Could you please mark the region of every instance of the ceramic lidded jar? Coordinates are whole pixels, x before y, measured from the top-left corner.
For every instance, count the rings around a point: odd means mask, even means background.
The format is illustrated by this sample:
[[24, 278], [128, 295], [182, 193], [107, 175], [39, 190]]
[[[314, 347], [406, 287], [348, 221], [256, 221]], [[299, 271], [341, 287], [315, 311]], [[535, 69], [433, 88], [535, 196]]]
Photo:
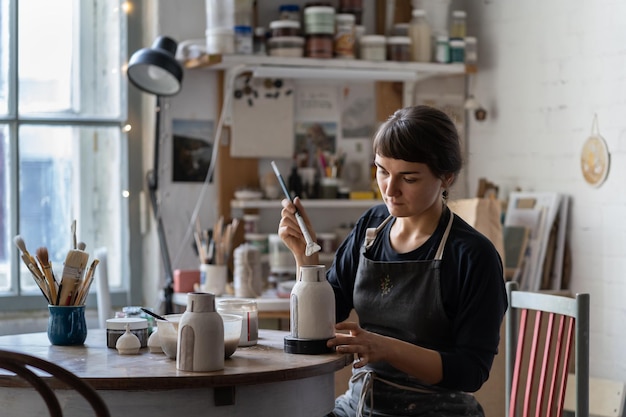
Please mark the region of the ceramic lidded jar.
[[335, 299], [333, 290], [326, 278], [324, 265], [300, 266], [297, 281], [292, 290], [290, 301], [291, 337], [298, 339], [325, 340], [335, 337]]
[[209, 372], [224, 369], [224, 330], [222, 318], [215, 308], [215, 295], [210, 293], [193, 292], [188, 294], [187, 308], [180, 320], [178, 334], [177, 369], [187, 371]]

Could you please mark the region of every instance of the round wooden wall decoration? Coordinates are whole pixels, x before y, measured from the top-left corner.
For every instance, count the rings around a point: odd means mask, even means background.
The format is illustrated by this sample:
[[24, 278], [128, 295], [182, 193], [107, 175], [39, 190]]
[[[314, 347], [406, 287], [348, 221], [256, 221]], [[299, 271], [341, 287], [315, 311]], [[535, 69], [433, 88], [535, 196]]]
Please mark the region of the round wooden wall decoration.
[[599, 135], [591, 135], [586, 141], [583, 146], [581, 154], [581, 170], [584, 178], [587, 183], [595, 187], [599, 187], [605, 180], [608, 174], [610, 163], [610, 155], [605, 140]]

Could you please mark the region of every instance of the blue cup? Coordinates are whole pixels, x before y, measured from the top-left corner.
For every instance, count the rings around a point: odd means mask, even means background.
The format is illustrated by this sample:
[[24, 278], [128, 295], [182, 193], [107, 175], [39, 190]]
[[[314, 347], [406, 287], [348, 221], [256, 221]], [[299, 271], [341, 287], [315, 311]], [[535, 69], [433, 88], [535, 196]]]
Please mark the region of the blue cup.
[[68, 346], [73, 345], [82, 345], [86, 339], [87, 333], [87, 327], [85, 317], [85, 306], [64, 306], [48, 305], [49, 315], [47, 333], [49, 341], [54, 345]]

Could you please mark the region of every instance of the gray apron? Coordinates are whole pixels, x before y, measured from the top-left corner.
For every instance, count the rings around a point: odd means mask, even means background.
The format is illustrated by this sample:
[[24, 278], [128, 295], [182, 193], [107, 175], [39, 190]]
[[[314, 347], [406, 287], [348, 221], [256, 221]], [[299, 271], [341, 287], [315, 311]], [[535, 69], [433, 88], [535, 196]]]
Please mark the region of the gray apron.
[[[450, 219], [433, 260], [388, 262], [368, 259], [368, 251], [381, 230], [393, 219], [390, 215], [379, 227], [366, 230], [366, 238], [361, 251], [354, 289], [354, 305], [361, 327], [366, 330], [412, 343], [427, 348], [444, 351], [453, 349], [453, 337], [450, 321], [446, 315], [441, 297], [440, 284], [440, 266], [446, 241], [455, 215], [450, 212]], [[336, 400], [334, 415], [350, 417], [366, 415], [377, 417], [393, 416], [454, 417], [460, 416], [485, 417], [482, 409], [472, 394], [424, 384], [384, 362], [370, 363], [361, 369], [354, 369], [348, 391]]]

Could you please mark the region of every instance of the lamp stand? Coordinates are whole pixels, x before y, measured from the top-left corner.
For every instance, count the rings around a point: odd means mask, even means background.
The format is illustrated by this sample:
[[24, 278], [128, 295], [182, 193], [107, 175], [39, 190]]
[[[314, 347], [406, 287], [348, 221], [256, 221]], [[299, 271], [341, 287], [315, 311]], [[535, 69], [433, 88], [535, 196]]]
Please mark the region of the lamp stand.
[[162, 261], [165, 273], [165, 281], [163, 290], [165, 309], [165, 314], [173, 314], [173, 278], [172, 267], [163, 224], [162, 217], [159, 211], [157, 198], [158, 182], [159, 154], [160, 125], [161, 101], [161, 97], [157, 94], [155, 113], [155, 135], [154, 150], [153, 169], [146, 174], [146, 181], [149, 192], [154, 217], [157, 222], [157, 230]]

